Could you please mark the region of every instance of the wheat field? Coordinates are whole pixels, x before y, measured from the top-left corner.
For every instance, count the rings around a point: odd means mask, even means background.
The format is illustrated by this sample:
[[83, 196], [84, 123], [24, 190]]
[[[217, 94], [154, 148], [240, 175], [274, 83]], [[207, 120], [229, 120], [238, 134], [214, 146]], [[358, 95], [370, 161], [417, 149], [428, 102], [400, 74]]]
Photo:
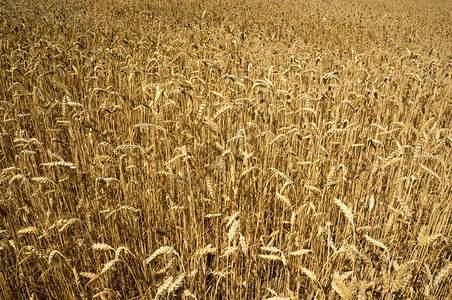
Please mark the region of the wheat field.
[[335, 0], [181, 0], [155, 1], [133, 0], [35, 0], [2, 0], [0, 7], [0, 299], [449, 299], [452, 294], [452, 1], [364, 0], [358, 2]]

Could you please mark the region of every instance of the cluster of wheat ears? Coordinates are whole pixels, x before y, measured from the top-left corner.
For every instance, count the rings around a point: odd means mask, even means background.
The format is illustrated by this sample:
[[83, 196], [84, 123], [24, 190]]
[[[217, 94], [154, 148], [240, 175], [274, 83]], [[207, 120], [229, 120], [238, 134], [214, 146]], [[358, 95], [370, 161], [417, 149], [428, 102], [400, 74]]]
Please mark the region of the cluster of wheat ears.
[[208, 1], [80, 0], [4, 0], [0, 6], [0, 299], [438, 299], [452, 297], [452, 49], [452, 1], [425, 1], [365, 0], [357, 2], [334, 0], [233, 0]]

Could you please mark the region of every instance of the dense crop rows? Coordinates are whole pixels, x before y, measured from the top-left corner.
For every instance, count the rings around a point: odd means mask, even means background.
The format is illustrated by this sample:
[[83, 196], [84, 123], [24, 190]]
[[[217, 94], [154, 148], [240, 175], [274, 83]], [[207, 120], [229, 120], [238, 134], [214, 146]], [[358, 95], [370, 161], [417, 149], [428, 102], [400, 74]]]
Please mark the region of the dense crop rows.
[[452, 297], [452, 49], [452, 1], [405, 0], [323, 1], [260, 0], [242, 1], [44, 0], [0, 2], [0, 298], [11, 299], [315, 299], [434, 299]]

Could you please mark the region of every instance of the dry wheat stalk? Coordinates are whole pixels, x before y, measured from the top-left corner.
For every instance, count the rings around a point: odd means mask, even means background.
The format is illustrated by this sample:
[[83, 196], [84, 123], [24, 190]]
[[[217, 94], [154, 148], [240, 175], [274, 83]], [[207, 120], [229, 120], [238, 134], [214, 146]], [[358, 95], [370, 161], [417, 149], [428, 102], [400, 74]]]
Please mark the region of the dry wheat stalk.
[[307, 254], [313, 252], [312, 250], [308, 249], [299, 249], [301, 250], [294, 251], [289, 253], [289, 255], [295, 256], [299, 256]]

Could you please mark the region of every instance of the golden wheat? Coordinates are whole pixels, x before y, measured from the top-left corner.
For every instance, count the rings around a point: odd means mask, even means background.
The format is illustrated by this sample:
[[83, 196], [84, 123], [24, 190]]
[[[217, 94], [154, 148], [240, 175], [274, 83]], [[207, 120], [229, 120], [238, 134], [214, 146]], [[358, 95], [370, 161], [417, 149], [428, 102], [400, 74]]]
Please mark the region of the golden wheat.
[[163, 1], [123, 0], [79, 1], [5, 0], [0, 7], [0, 299], [322, 299], [451, 298], [452, 114], [452, 69], [450, 1], [366, 0], [351, 3], [337, 0]]

